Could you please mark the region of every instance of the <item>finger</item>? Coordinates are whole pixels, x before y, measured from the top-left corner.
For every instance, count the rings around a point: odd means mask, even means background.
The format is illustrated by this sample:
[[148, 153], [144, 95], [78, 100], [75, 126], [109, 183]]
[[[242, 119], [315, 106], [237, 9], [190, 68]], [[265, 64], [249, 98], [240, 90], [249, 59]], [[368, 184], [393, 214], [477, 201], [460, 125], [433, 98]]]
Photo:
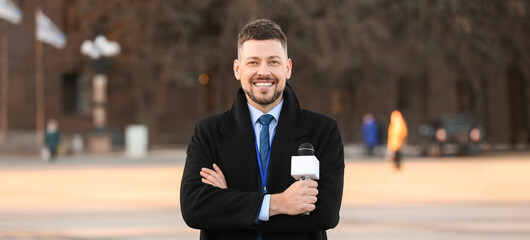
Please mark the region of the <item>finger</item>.
[[213, 178], [208, 172], [203, 170], [203, 171], [200, 172], [200, 175], [206, 178]]
[[212, 186], [216, 187], [212, 182], [204, 178], [202, 178], [201, 181], [206, 184], [212, 185]]
[[213, 186], [221, 188], [227, 188], [225, 187], [218, 181], [213, 177], [209, 175], [206, 174], [202, 176], [205, 178], [203, 178], [203, 182], [207, 183]]
[[318, 186], [318, 182], [317, 182], [314, 180], [308, 179], [310, 180], [304, 180], [307, 185], [305, 185], [311, 188], [317, 188]]
[[214, 162], [213, 167], [216, 173], [218, 173], [222, 179], [225, 179], [224, 175], [221, 169], [220, 169]]
[[309, 179], [307, 180], [305, 180], [297, 181], [298, 184], [307, 188], [317, 188], [318, 184], [316, 181]]
[[[222, 174], [222, 172], [220, 172], [214, 171], [210, 169], [204, 168], [204, 172], [214, 178], [218, 181], [221, 182], [225, 182], [224, 177]], [[220, 169], [218, 170], [220, 171]]]
[[214, 167], [215, 171], [218, 175], [217, 177], [221, 185], [220, 187], [223, 188], [227, 188], [227, 186], [225, 178], [223, 173], [221, 169], [215, 164], [213, 164], [213, 169]]
[[319, 192], [318, 189], [312, 188], [308, 188], [310, 189], [307, 189], [306, 193], [310, 196], [317, 196]]
[[201, 173], [205, 174], [206, 175], [211, 177], [212, 178], [219, 178], [219, 174], [216, 172], [212, 170], [207, 168], [203, 168], [201, 171]]
[[202, 171], [200, 172], [200, 176], [204, 177], [201, 179], [208, 180], [210, 182], [211, 182], [210, 180], [211, 176], [206, 173]]
[[220, 183], [226, 182], [224, 177], [223, 175], [223, 171], [222, 173], [220, 168], [219, 171], [219, 172], [208, 169], [210, 171], [205, 171], [206, 173], [214, 178]]
[[211, 175], [216, 174], [216, 172], [208, 168], [202, 168], [201, 171], [203, 171]]
[[311, 196], [309, 197], [308, 198], [308, 203], [313, 204], [315, 204], [317, 201], [318, 200], [317, 197]]
[[309, 204], [308, 207], [308, 211], [310, 211], [310, 212], [315, 210], [316, 208], [317, 207], [313, 204]]
[[[206, 171], [201, 171], [200, 175], [211, 182], [215, 186], [220, 187], [222, 186], [217, 178], [213, 175]], [[212, 173], [215, 174], [215, 173], [216, 172]]]
[[310, 212], [312, 211], [317, 207], [313, 204], [308, 203], [303, 205], [302, 205], [300, 209], [303, 212], [301, 213], [306, 212]]

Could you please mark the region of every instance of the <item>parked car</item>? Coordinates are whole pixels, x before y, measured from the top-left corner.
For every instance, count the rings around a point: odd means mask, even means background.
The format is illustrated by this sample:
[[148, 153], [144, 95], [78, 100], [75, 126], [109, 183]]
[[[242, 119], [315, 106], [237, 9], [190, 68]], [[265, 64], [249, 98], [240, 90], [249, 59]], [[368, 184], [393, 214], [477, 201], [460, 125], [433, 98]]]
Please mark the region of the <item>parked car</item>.
[[422, 141], [422, 150], [424, 155], [436, 156], [468, 154], [475, 154], [481, 152], [481, 146], [485, 141], [485, 133], [482, 127], [474, 121], [474, 120], [469, 114], [446, 114], [436, 119], [430, 124], [424, 124], [420, 126], [419, 133], [424, 138]]

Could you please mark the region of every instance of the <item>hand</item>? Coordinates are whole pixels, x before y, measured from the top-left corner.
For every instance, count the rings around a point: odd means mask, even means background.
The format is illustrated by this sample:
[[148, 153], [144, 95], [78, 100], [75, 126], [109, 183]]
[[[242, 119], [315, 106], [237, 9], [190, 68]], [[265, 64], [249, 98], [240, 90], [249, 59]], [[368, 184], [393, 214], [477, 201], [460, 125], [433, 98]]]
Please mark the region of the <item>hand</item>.
[[309, 212], [314, 210], [318, 192], [317, 188], [318, 184], [315, 180], [304, 180], [302, 181], [298, 181], [294, 183], [287, 189], [283, 193], [277, 194], [272, 194], [271, 197], [269, 211], [269, 216], [272, 216], [280, 214], [295, 215], [301, 214], [305, 212]]
[[200, 180], [204, 183], [209, 184], [213, 186], [225, 189], [227, 188], [227, 184], [224, 175], [219, 167], [214, 163], [213, 166], [213, 170], [206, 168], [202, 168], [200, 174], [203, 178]]

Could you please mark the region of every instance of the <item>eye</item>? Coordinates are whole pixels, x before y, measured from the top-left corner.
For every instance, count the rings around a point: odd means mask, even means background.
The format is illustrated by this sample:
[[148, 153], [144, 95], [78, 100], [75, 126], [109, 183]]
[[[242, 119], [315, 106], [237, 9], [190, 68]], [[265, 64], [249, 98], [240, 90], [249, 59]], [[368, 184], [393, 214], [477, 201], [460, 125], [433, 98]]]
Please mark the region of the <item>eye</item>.
[[271, 60], [273, 61], [270, 61], [270, 64], [276, 65], [280, 64], [280, 62], [275, 60]]
[[246, 63], [249, 65], [257, 65], [257, 61], [250, 61]]

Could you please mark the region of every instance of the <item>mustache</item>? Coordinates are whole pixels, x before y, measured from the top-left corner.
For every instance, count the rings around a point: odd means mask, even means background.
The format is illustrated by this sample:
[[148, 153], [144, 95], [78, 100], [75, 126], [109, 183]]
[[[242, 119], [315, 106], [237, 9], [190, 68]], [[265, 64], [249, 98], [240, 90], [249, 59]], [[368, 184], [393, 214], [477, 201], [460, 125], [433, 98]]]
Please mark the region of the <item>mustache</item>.
[[254, 77], [253, 80], [266, 81], [277, 81], [277, 79], [273, 77], [269, 76], [267, 77]]

